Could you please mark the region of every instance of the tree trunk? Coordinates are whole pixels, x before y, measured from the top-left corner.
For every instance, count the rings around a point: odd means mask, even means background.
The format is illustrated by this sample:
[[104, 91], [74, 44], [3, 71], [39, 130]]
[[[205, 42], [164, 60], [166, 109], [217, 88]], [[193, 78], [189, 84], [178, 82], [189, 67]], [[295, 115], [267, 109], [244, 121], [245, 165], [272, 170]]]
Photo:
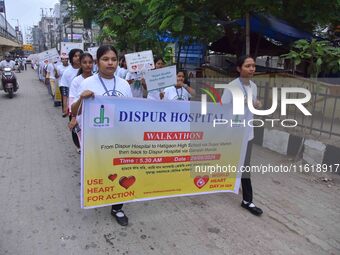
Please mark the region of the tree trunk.
[[178, 52], [177, 54], [176, 65], [178, 71], [180, 68], [180, 56], [182, 44], [181, 42], [178, 42]]

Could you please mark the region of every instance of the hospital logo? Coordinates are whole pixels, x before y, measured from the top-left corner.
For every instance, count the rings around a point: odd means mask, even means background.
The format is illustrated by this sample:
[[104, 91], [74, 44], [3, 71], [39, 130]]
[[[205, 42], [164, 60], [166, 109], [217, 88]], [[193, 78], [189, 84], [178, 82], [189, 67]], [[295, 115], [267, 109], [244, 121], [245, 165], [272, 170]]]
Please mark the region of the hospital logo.
[[112, 105], [98, 104], [94, 104], [90, 109], [90, 127], [97, 128], [111, 128], [113, 127], [114, 115], [114, 106]]

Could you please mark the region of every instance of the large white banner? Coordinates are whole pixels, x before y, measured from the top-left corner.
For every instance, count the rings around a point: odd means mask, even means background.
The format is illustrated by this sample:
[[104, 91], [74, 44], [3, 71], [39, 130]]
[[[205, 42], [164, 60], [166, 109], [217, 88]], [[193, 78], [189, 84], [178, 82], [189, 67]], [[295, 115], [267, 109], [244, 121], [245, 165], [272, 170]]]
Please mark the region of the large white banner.
[[58, 51], [54, 48], [40, 53], [39, 54], [39, 61], [44, 61], [42, 62], [49, 61], [50, 64], [51, 63], [57, 62], [61, 59], [60, 58]]
[[85, 209], [113, 204], [147, 200], [169, 197], [204, 194], [219, 192], [238, 192], [240, 181], [240, 174], [236, 172], [243, 160], [247, 142], [246, 135], [247, 129], [241, 126], [233, 127], [226, 125], [214, 125], [214, 119], [232, 119], [232, 114], [230, 105], [220, 105], [208, 104], [208, 115], [202, 115], [200, 102], [159, 101], [97, 96], [93, 99], [84, 100], [82, 116], [81, 205]]

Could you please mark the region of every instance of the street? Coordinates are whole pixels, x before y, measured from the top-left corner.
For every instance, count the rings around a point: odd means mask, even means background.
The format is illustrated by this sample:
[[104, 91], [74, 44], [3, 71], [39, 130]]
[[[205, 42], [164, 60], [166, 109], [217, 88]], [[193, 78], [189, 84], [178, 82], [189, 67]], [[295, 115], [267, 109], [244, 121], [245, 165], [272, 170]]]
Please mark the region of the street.
[[[85, 210], [80, 208], [80, 156], [73, 145], [70, 132], [67, 128], [67, 119], [62, 117], [60, 106], [56, 108], [43, 83], [39, 82], [36, 74], [29, 66], [27, 71], [16, 74], [19, 80], [20, 87], [13, 99], [9, 99], [4, 92], [0, 90], [0, 202], [0, 255], [75, 254], [119, 254], [123, 255], [146, 254], [208, 254], [212, 255], [229, 254], [318, 254], [340, 254], [340, 205], [338, 201], [340, 194], [340, 174], [301, 173], [279, 174], [253, 174], [254, 203], [265, 211], [261, 217], [253, 216], [239, 205], [243, 196], [229, 193], [173, 198], [127, 204], [124, 208], [129, 218], [129, 227], [120, 227], [111, 215], [109, 207]], [[290, 158], [278, 154], [258, 146], [253, 147], [252, 164], [284, 164], [292, 162]]]

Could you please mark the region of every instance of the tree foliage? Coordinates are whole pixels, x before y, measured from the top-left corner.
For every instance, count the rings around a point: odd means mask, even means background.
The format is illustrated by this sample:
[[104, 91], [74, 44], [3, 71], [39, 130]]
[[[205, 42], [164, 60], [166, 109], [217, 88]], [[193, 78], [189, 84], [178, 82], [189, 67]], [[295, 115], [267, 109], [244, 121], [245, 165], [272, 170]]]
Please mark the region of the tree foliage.
[[218, 38], [219, 31], [216, 25], [219, 19], [226, 21], [244, 17], [245, 13], [250, 12], [259, 12], [268, 13], [283, 19], [296, 26], [309, 32], [313, 32], [318, 27], [334, 24], [338, 21], [338, 17], [340, 12], [340, 1], [328, 0], [319, 1], [317, 0], [303, 0], [299, 1], [283, 0], [277, 1], [265, 0], [172, 0], [73, 0], [73, 1], [77, 9], [77, 15], [82, 18], [91, 19], [98, 23], [102, 29], [101, 40], [108, 39], [115, 42], [118, 48], [122, 50], [130, 49], [133, 50], [140, 50], [148, 48], [156, 48], [159, 50], [166, 45], [159, 40], [160, 35], [165, 34], [177, 39], [180, 44], [187, 44], [193, 42], [199, 42], [206, 43]]
[[326, 74], [338, 72], [340, 71], [340, 49], [332, 46], [329, 41], [318, 41], [314, 39], [310, 42], [306, 40], [300, 40], [294, 43], [293, 48], [288, 54], [282, 55], [283, 58], [292, 60], [294, 64], [294, 67], [304, 61], [308, 64], [308, 72], [311, 77], [318, 77], [319, 73], [322, 72]]

